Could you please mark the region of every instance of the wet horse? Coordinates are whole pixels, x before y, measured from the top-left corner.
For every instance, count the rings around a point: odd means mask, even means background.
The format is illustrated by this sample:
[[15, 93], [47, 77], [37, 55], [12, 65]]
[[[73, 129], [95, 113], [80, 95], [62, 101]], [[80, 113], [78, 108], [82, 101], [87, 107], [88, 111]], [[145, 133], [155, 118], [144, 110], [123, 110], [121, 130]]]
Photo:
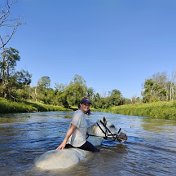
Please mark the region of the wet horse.
[[[76, 148], [67, 148], [69, 149], [57, 150], [52, 150], [45, 153], [35, 160], [35, 166], [41, 169], [46, 170], [59, 169], [63, 169], [71, 167], [77, 164], [82, 160], [86, 159], [88, 156], [90, 152]], [[113, 124], [106, 120], [106, 118], [102, 118], [104, 119], [99, 120], [94, 124], [92, 126], [88, 128], [88, 138], [87, 140], [93, 144], [93, 145], [98, 146], [102, 144], [103, 139], [112, 140], [116, 140], [120, 142], [123, 142], [127, 140], [127, 138], [126, 134], [121, 132], [121, 129], [117, 130], [117, 129]]]

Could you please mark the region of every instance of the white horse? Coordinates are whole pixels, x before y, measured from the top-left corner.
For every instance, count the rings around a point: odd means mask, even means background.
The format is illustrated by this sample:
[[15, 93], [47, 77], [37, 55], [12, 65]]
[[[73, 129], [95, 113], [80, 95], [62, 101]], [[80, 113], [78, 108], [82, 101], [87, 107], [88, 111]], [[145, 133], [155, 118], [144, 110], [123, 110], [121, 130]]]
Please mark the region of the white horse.
[[[89, 151], [82, 150], [77, 148], [67, 148], [69, 149], [57, 150], [52, 150], [45, 153], [35, 160], [35, 166], [39, 168], [44, 170], [61, 169], [65, 169], [73, 166], [77, 164], [82, 160], [86, 159], [88, 157]], [[103, 119], [98, 121], [94, 124], [88, 129], [88, 135], [89, 133], [88, 141], [92, 143], [93, 145], [97, 146], [101, 145], [103, 138], [114, 140], [118, 140], [120, 142], [127, 140], [127, 138], [125, 134], [120, 132], [120, 128], [118, 132], [115, 126], [109, 122], [104, 118]]]

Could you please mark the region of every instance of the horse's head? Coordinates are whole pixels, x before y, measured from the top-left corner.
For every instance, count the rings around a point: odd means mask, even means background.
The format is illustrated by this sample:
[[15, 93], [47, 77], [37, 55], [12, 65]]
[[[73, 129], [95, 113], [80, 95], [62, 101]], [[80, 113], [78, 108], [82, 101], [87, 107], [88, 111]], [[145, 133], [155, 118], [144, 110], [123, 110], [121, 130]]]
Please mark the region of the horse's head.
[[98, 120], [91, 128], [91, 133], [97, 136], [104, 137], [107, 135], [110, 135], [110, 131], [113, 133], [115, 133], [117, 130], [115, 126], [111, 123], [108, 121], [107, 120], [104, 116], [103, 119]]
[[117, 127], [116, 129], [115, 125], [108, 121], [107, 120], [104, 116], [103, 119], [98, 120], [96, 123], [89, 128], [88, 133], [92, 135], [102, 137], [106, 139], [110, 139], [117, 140], [120, 142], [123, 142], [127, 140], [127, 138], [126, 134], [121, 132], [121, 127], [117, 132]]

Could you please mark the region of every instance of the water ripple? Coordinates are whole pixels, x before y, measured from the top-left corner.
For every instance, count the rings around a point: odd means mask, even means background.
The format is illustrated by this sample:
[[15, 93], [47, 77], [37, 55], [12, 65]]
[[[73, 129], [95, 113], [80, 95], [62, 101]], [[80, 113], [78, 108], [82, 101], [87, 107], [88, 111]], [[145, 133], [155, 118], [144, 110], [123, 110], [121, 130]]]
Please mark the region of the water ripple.
[[82, 162], [78, 165], [76, 167], [61, 171], [42, 171], [34, 167], [34, 160], [46, 151], [55, 149], [63, 139], [68, 128], [71, 119], [63, 117], [71, 116], [73, 112], [47, 112], [40, 112], [36, 113], [11, 114], [1, 117], [0, 124], [0, 176], [9, 175], [22, 176], [27, 176], [31, 175], [36, 176], [73, 176], [71, 175], [83, 176], [87, 175], [96, 176], [102, 175], [135, 176], [166, 176], [164, 175], [174, 176], [176, 172], [176, 142], [175, 138], [176, 134], [176, 125], [175, 121], [161, 120], [154, 120], [141, 117], [118, 115], [107, 113], [93, 112], [90, 118], [91, 122], [95, 122], [104, 116], [113, 123], [116, 127], [120, 127], [128, 134], [128, 141], [123, 144], [119, 144], [118, 142], [108, 141], [104, 140], [100, 149], [100, 153], [90, 154], [90, 159]]

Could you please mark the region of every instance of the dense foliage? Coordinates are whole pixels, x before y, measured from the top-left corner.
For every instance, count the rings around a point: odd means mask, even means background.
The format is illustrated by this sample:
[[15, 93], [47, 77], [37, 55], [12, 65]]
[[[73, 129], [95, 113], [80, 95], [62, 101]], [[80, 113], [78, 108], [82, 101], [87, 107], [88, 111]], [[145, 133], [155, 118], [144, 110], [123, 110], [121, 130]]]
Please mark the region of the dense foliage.
[[159, 102], [158, 102], [138, 104], [124, 105], [120, 106], [112, 107], [107, 110], [106, 111], [119, 114], [133, 115], [138, 116], [151, 117], [155, 118], [168, 119], [175, 119], [176, 121], [176, 101], [167, 102], [161, 101]]
[[47, 111], [64, 111], [68, 110], [68, 109], [58, 106], [42, 104], [43, 103], [32, 102], [28, 101], [18, 102], [11, 101], [3, 98], [0, 98], [0, 113], [9, 113], [26, 112], [30, 112]]
[[148, 79], [146, 79], [144, 85], [144, 89], [142, 93], [143, 97], [143, 101], [144, 103], [149, 102], [165, 101], [169, 101], [176, 100], [176, 73], [173, 73], [171, 78], [169, 79], [166, 73], [158, 73], [154, 75], [153, 74], [152, 78]]

